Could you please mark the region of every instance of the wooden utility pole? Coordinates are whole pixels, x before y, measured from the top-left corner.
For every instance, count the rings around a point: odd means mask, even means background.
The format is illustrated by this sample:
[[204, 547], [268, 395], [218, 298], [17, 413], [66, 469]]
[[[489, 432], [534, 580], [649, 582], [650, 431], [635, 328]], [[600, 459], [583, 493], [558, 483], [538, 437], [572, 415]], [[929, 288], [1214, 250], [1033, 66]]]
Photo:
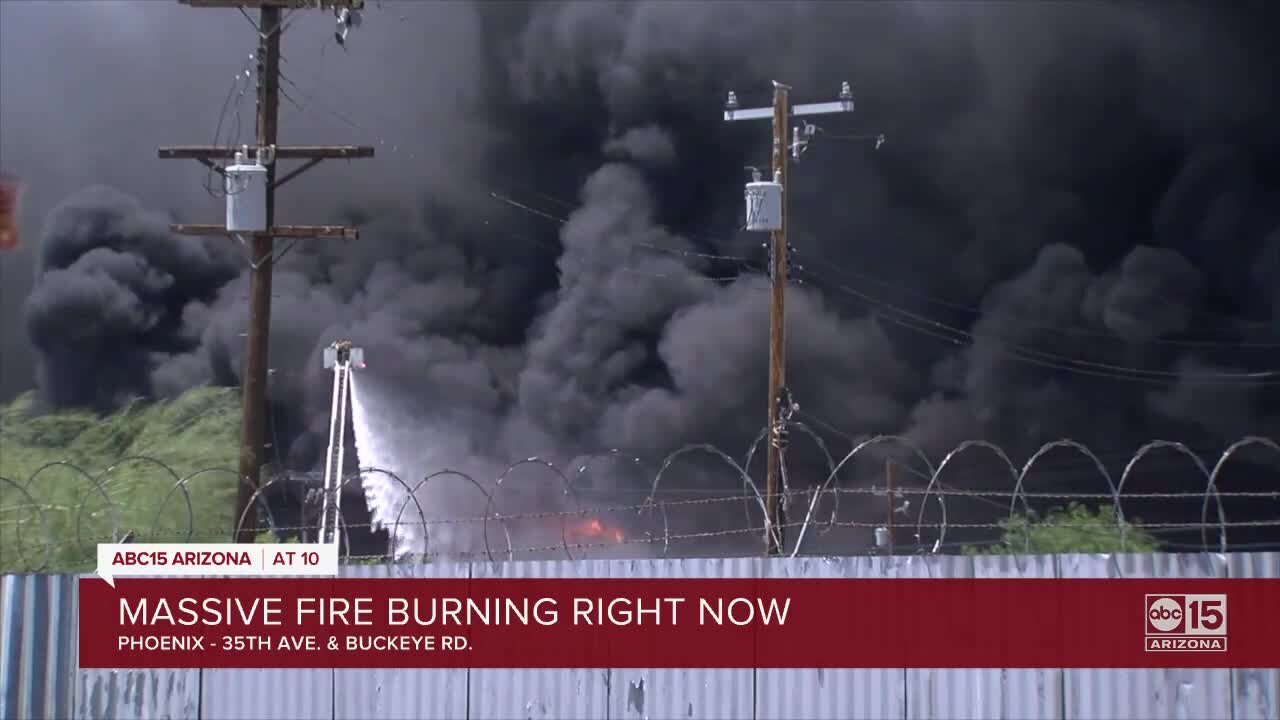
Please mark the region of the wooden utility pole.
[[788, 280], [788, 263], [789, 257], [786, 226], [787, 210], [787, 153], [786, 132], [788, 121], [788, 87], [775, 83], [773, 109], [773, 139], [771, 164], [775, 180], [782, 185], [781, 206], [781, 228], [771, 233], [771, 269], [770, 338], [768, 404], [769, 439], [766, 462], [766, 513], [769, 520], [765, 526], [773, 531], [766, 531], [766, 553], [770, 555], [780, 554], [785, 546], [785, 510], [779, 494], [786, 429], [783, 413], [787, 412], [782, 395], [785, 383], [785, 290]]
[[[372, 146], [313, 146], [277, 147], [281, 13], [282, 8], [326, 8], [354, 13], [364, 6], [363, 0], [179, 0], [180, 4], [209, 8], [259, 8], [258, 30], [256, 144], [251, 153], [266, 169], [266, 231], [253, 234], [252, 245], [247, 350], [243, 373], [242, 424], [239, 469], [240, 480], [233, 522], [237, 523], [235, 542], [253, 542], [256, 535], [256, 513], [250, 507], [258, 488], [265, 452], [264, 432], [267, 409], [267, 383], [274, 243], [276, 237], [306, 238], [329, 237], [358, 238], [357, 229], [338, 226], [275, 226], [275, 189], [325, 159], [373, 157]], [[234, 159], [237, 148], [210, 146], [160, 147], [160, 159], [194, 159], [222, 175], [225, 170], [212, 161]], [[221, 225], [174, 224], [170, 228], [178, 234], [231, 236], [237, 234]], [[304, 158], [308, 162], [277, 179], [276, 160]]]
[[773, 181], [781, 185], [780, 224], [771, 232], [770, 255], [771, 299], [770, 308], [770, 351], [768, 399], [768, 438], [765, 495], [765, 542], [767, 555], [780, 555], [785, 547], [785, 510], [780, 490], [789, 419], [795, 407], [785, 382], [785, 291], [788, 281], [789, 246], [787, 240], [788, 210], [788, 148], [797, 161], [814, 134], [815, 127], [808, 124], [795, 128], [792, 145], [788, 146], [786, 136], [790, 114], [797, 116], [853, 112], [853, 99], [849, 84], [844, 82], [837, 102], [789, 106], [789, 86], [774, 81], [773, 105], [767, 108], [740, 109], [735, 93], [729, 92], [724, 114], [725, 122], [771, 118], [773, 128], [772, 159]]

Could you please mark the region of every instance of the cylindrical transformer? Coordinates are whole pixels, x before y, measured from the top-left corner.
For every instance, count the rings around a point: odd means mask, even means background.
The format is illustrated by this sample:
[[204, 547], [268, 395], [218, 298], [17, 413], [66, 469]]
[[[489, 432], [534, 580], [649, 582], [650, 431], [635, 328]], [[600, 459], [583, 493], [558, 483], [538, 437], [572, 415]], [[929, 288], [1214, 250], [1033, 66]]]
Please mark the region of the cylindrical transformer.
[[228, 231], [236, 233], [259, 233], [267, 230], [266, 207], [266, 190], [267, 168], [259, 164], [233, 164], [224, 169], [226, 201], [226, 226]]
[[746, 214], [745, 230], [763, 233], [782, 230], [783, 212], [783, 189], [781, 184], [776, 182], [758, 181], [747, 183], [745, 188]]

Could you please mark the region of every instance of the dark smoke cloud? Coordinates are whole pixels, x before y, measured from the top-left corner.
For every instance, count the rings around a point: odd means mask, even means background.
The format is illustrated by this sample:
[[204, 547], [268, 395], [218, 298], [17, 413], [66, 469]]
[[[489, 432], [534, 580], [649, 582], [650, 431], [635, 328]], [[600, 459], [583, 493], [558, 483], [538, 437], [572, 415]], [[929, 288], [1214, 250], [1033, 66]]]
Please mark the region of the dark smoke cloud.
[[191, 303], [208, 298], [240, 273], [238, 258], [210, 243], [179, 240], [169, 233], [167, 219], [144, 211], [136, 201], [110, 188], [92, 188], [70, 198], [52, 211], [39, 248], [40, 281], [29, 297], [26, 307], [27, 332], [41, 357], [39, 381], [46, 402], [55, 407], [85, 405], [100, 410], [111, 410], [134, 397], [153, 395], [151, 376], [159, 355], [189, 351], [200, 339], [189, 335]]
[[[690, 442], [711, 442], [739, 454], [763, 425], [768, 303], [755, 239], [736, 232], [744, 165], [768, 166], [767, 126], [721, 123], [719, 103], [731, 88], [749, 105], [768, 103], [768, 80], [787, 80], [801, 102], [853, 80], [860, 108], [853, 118], [819, 118], [823, 130], [792, 174], [793, 237], [802, 281], [788, 297], [790, 382], [804, 417], [834, 445], [878, 433], [902, 433], [937, 457], [963, 439], [992, 439], [1020, 459], [1043, 442], [1068, 435], [1098, 448], [1113, 462], [1153, 436], [1175, 437], [1209, 452], [1245, 433], [1277, 436], [1280, 418], [1275, 386], [1205, 381], [1205, 375], [1278, 369], [1280, 308], [1280, 141], [1273, 127], [1280, 95], [1261, 70], [1275, 64], [1265, 19], [1249, 6], [1047, 3], [417, 3], [371, 12], [348, 53], [328, 47], [324, 20], [299, 19], [284, 41], [291, 105], [281, 132], [292, 142], [377, 142], [379, 160], [314, 171], [285, 191], [284, 212], [315, 221], [365, 219], [359, 243], [300, 243], [277, 268], [271, 392], [287, 465], [310, 469], [322, 452], [328, 405], [319, 349], [342, 336], [368, 348], [367, 392], [428, 439], [405, 454], [415, 473], [451, 466], [491, 477], [512, 458], [541, 454], [565, 463], [610, 447], [660, 455]], [[5, 75], [5, 161], [24, 138], [129, 136], [136, 143], [101, 166], [52, 171], [23, 155], [14, 169], [62, 187], [105, 180], [141, 200], [90, 194], [52, 210], [26, 320], [40, 359], [40, 392], [50, 404], [107, 407], [130, 394], [171, 394], [200, 383], [237, 383], [245, 293], [243, 253], [172, 238], [141, 207], [207, 213], [217, 203], [186, 191], [199, 181], [158, 182], [149, 148], [162, 137], [205, 128], [222, 90], [180, 108], [181, 117], [138, 129], [84, 107], [125, 107], [146, 83], [113, 82], [114, 98], [64, 99], [59, 128], [43, 128], [9, 102], [12, 84], [34, 88], [40, 77]], [[149, 65], [162, 47], [120, 44], [81, 51], [132, 68]], [[563, 225], [489, 201], [493, 189], [566, 219]], [[171, 38], [199, 37], [192, 11], [165, 12]], [[613, 469], [600, 482], [617, 490], [647, 488], [646, 479]], [[184, 63], [154, 71], [202, 88], [202, 74]], [[822, 478], [821, 464], [797, 450], [795, 477]], [[978, 465], [960, 470], [951, 483], [981, 485], [991, 474]], [[128, 360], [126, 367], [90, 376], [83, 369], [108, 357]], [[238, 66], [214, 42], [189, 55]], [[881, 152], [844, 136], [886, 132]], [[54, 62], [46, 72], [70, 87], [75, 68]], [[1078, 483], [1079, 465], [1060, 466], [1054, 482]], [[693, 481], [731, 486], [730, 475], [697, 475]], [[159, 11], [144, 3], [131, 11], [160, 23]], [[246, 36], [233, 22], [221, 38]], [[747, 256], [740, 264], [704, 255]]]

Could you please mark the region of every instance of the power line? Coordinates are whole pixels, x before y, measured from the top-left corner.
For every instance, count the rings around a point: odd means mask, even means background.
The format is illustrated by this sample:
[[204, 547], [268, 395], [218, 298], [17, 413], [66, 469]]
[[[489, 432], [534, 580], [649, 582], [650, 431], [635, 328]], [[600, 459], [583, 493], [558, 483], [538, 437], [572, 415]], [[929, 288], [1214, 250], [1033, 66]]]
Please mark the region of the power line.
[[[267, 387], [269, 335], [273, 267], [276, 260], [274, 242], [277, 237], [290, 237], [294, 242], [303, 237], [357, 237], [356, 229], [331, 226], [279, 226], [275, 224], [275, 189], [325, 158], [373, 157], [372, 147], [277, 147], [278, 107], [280, 92], [280, 40], [287, 20], [300, 8], [293, 6], [293, 0], [257, 0], [260, 21], [255, 24], [244, 10], [245, 3], [234, 0], [178, 0], [182, 3], [199, 7], [238, 8], [258, 31], [259, 47], [252, 59], [256, 64], [258, 82], [256, 143], [253, 152], [253, 166], [247, 166], [249, 153], [216, 146], [160, 148], [159, 157], [195, 159], [227, 179], [227, 188], [245, 196], [227, 197], [227, 225], [171, 225], [173, 232], [190, 235], [252, 236], [248, 342], [244, 372], [240, 476], [235, 515], [247, 521], [236, 530], [237, 542], [254, 542], [257, 516], [248, 511], [260, 483], [268, 409]], [[276, 159], [308, 159], [308, 163], [277, 179]], [[362, 0], [323, 0], [314, 7], [348, 8], [363, 6]], [[213, 160], [234, 160], [236, 168], [219, 168]], [[285, 6], [292, 8], [282, 21], [281, 11]]]
[[[314, 104], [347, 126], [360, 131], [374, 132], [364, 125], [330, 107], [322, 100], [311, 102], [310, 98], [314, 97], [317, 88], [330, 86], [323, 76], [323, 52], [329, 46], [325, 45], [321, 51], [320, 73], [315, 73], [308, 68], [290, 62], [287, 57], [282, 56], [282, 61], [302, 74], [310, 76], [314, 82], [313, 88], [308, 94], [308, 101], [299, 102], [285, 94], [286, 98], [301, 112]], [[560, 225], [566, 224], [569, 220], [560, 214], [548, 212], [516, 199], [509, 194], [486, 188], [476, 188], [499, 202]], [[752, 263], [751, 259], [738, 255], [668, 248], [645, 242], [635, 242], [636, 246], [686, 257], [740, 263]], [[560, 206], [569, 212], [577, 209], [578, 205], [537, 190], [531, 190], [530, 193]], [[697, 241], [706, 241], [696, 236], [677, 231], [662, 223], [654, 223], [653, 227], [673, 235]], [[282, 79], [289, 85], [300, 91], [301, 87], [282, 72]], [[365, 111], [377, 119], [387, 118], [373, 109], [366, 107]], [[722, 281], [734, 280], [737, 276], [711, 278]], [[391, 148], [393, 152], [399, 151], [401, 143], [392, 143]], [[378, 144], [385, 147], [387, 140], [379, 135]], [[410, 153], [409, 157], [414, 158], [414, 153]]]
[[[1190, 381], [1267, 380], [1280, 374], [1275, 372], [1255, 373], [1221, 373], [1208, 375], [1204, 377], [1106, 364], [1014, 346], [1015, 354], [1020, 360], [1062, 370], [1103, 377], [1135, 375], [1140, 380], [1151, 378], [1177, 378]], [[964, 333], [953, 339], [945, 333], [957, 334], [966, 332], [912, 312], [909, 316], [913, 320], [945, 331], [928, 333], [956, 344], [973, 338]], [[734, 255], [662, 248], [645, 243], [637, 243], [638, 246], [648, 246], [652, 249], [711, 260], [729, 261], [744, 264], [749, 263], [750, 259]], [[530, 213], [561, 224], [567, 220], [491, 191], [494, 198]], [[1122, 339], [1111, 334], [1083, 329], [1066, 329], [1026, 322], [1013, 319], [1014, 323], [1075, 335]], [[824, 138], [866, 141], [873, 140], [879, 145], [883, 140], [883, 135], [834, 135], [821, 128], [814, 128]], [[840, 272], [891, 287], [891, 284], [868, 275], [857, 273], [817, 256], [816, 261]], [[1158, 338], [1149, 342], [1164, 344], [1213, 347], [1228, 344], [1198, 341]], [[916, 292], [912, 293], [927, 298], [939, 304], [973, 313], [981, 313], [979, 309]], [[327, 108], [330, 113], [345, 123], [358, 129], [367, 129], [332, 108]], [[893, 321], [921, 333], [925, 330], [899, 317]], [[1235, 343], [1231, 346], [1273, 347], [1280, 344], [1260, 343]], [[316, 83], [311, 95], [324, 83], [322, 69], [320, 74], [314, 76]], [[301, 110], [311, 104], [294, 101], [288, 94], [283, 94]], [[731, 281], [737, 279], [738, 275], [712, 277], [719, 281]], [[572, 205], [542, 193], [537, 194], [568, 207]], [[892, 310], [901, 316], [908, 312], [894, 306]], [[822, 282], [822, 277], [809, 273], [815, 281]], [[297, 84], [285, 77], [286, 82], [298, 89]], [[654, 273], [640, 273], [658, 277], [664, 276]], [[848, 292], [850, 288], [841, 285], [841, 291]], [[328, 48], [327, 44], [322, 47], [321, 54]], [[802, 144], [797, 134], [797, 147]], [[1027, 358], [1018, 353], [1032, 356]]]
[[[1154, 338], [1138, 340], [1122, 337], [1109, 332], [1084, 328], [1063, 328], [1010, 317], [1011, 323], [1074, 336], [1106, 338], [1133, 344], [1149, 344], [1198, 347], [1276, 348], [1280, 343], [1272, 342], [1203, 340], [1170, 338]], [[814, 260], [842, 274], [905, 292], [941, 306], [973, 314], [982, 314], [980, 309], [916, 290], [899, 287], [872, 274], [857, 272], [816, 255]], [[797, 146], [800, 154], [815, 140], [870, 143], [877, 149], [887, 141], [884, 133], [866, 133], [844, 134], [834, 133], [823, 127], [805, 123], [802, 129], [808, 134]], [[320, 51], [319, 72], [313, 71], [309, 65], [295, 65], [282, 55], [282, 61], [295, 70], [312, 78], [314, 83], [306, 101], [293, 103], [300, 110], [306, 110], [319, 87], [331, 87], [324, 77], [324, 59], [328, 44], [323, 44]], [[354, 129], [369, 133], [369, 128], [320, 101], [326, 112]], [[536, 195], [572, 210], [576, 205], [535, 190]], [[301, 87], [282, 73], [283, 81], [302, 92]], [[707, 254], [707, 258], [726, 259], [742, 259], [718, 254]], [[366, 106], [365, 111], [378, 118], [389, 118]], [[1273, 328], [1271, 323], [1248, 323], [1266, 328]], [[393, 151], [399, 149], [399, 144], [392, 144]], [[385, 145], [385, 139], [379, 138], [379, 145]], [[690, 239], [697, 240], [695, 236], [684, 234]]]
[[[737, 263], [740, 268], [750, 263], [750, 259], [741, 256], [668, 248], [637, 240], [633, 245], [656, 251], [685, 257]], [[516, 200], [508, 195], [484, 188], [477, 188], [477, 192], [483, 192], [493, 199], [508, 206], [559, 225], [568, 224], [568, 218], [536, 208], [529, 204]], [[606, 267], [587, 265], [596, 269], [607, 271], [618, 271], [639, 276], [661, 279], [676, 279], [676, 276], [644, 270], [624, 265]], [[322, 101], [313, 103], [341, 122], [355, 129], [367, 131], [365, 126], [332, 108]], [[282, 95], [300, 111], [304, 111], [313, 104], [311, 100], [315, 94], [315, 87], [328, 86], [322, 75], [311, 75], [316, 82], [307, 103], [300, 103], [282, 90]], [[722, 274], [701, 273], [702, 277], [720, 283], [734, 282], [742, 277], [742, 273]], [[676, 236], [680, 234], [661, 224], [653, 226]], [[560, 250], [529, 238], [522, 237], [550, 250]], [[300, 90], [297, 84], [282, 74], [285, 83]], [[554, 201], [569, 208], [575, 206], [560, 200]], [[399, 150], [399, 143], [393, 143], [391, 148], [394, 153]], [[386, 145], [386, 139], [379, 136], [378, 145]], [[536, 193], [545, 198], [554, 199], [543, 193]], [[414, 158], [414, 153], [409, 153], [410, 158]], [[287, 63], [287, 58], [281, 58]]]
[[[321, 70], [319, 74], [289, 61], [287, 57], [282, 56], [282, 61], [302, 74], [310, 76], [315, 82], [306, 102], [299, 102], [283, 91], [282, 95], [301, 112], [314, 105], [353, 129], [372, 132], [366, 126], [328, 106], [323, 100], [313, 100], [316, 90], [321, 87], [329, 87], [323, 76], [323, 62], [320, 63]], [[638, 240], [634, 245], [665, 253], [691, 258], [735, 263], [741, 267], [750, 265], [753, 261], [749, 258], [738, 255], [669, 248]], [[494, 199], [511, 207], [560, 225], [566, 224], [568, 219], [558, 214], [545, 211], [515, 199], [508, 194], [485, 188], [476, 188]], [[576, 209], [576, 205], [539, 191], [532, 191], [536, 195], [570, 210]], [[741, 274], [721, 275], [704, 273], [703, 277], [723, 283], [735, 281], [740, 278]], [[623, 266], [618, 268], [624, 272], [658, 278], [669, 278], [670, 276], [639, 270]], [[660, 223], [653, 223], [654, 227], [673, 235], [694, 240], [698, 238], [674, 230]], [[282, 72], [283, 81], [301, 92], [301, 87]], [[366, 107], [365, 111], [376, 117], [381, 117], [375, 110]], [[378, 145], [385, 146], [387, 141], [384, 137], [377, 137]], [[400, 148], [400, 143], [392, 143], [391, 150], [396, 153]], [[322, 57], [327, 44], [321, 49]], [[414, 158], [414, 153], [410, 153], [409, 157]]]
[[[1276, 370], [1242, 373], [1181, 374], [1176, 372], [1148, 370], [1085, 360], [1024, 347], [995, 336], [998, 352], [1021, 362], [1078, 374], [1109, 379], [1163, 384], [1174, 380], [1201, 383], [1246, 383], [1251, 386], [1280, 384], [1280, 371]], [[841, 283], [829, 283], [814, 273], [800, 269], [799, 272], [809, 275], [815, 284], [833, 289], [857, 299], [875, 309], [886, 311], [892, 314], [879, 316], [902, 327], [958, 345], [970, 345], [980, 340], [970, 332], [901, 308]]]
[[[1009, 318], [1011, 322], [1047, 330], [1082, 336], [1103, 337], [1131, 343], [1211, 347], [1280, 348], [1279, 342], [1201, 340], [1170, 338], [1153, 338], [1137, 340], [1104, 331], [1084, 328], [1064, 328]], [[823, 263], [842, 273], [870, 282], [890, 286], [900, 291], [940, 305], [967, 312], [982, 314], [980, 309], [915, 290], [888, 283], [870, 274], [858, 273], [848, 268], [826, 260], [818, 259]], [[1192, 310], [1191, 315], [1228, 321], [1237, 327], [1274, 332], [1277, 326], [1274, 321], [1253, 320], [1202, 310]], [[886, 141], [883, 134], [832, 135], [820, 127], [816, 127], [821, 139], [861, 142], [874, 141], [877, 149]], [[1226, 331], [1230, 331], [1234, 328], [1217, 328]]]
[[[251, 53], [234, 77], [223, 102], [211, 145], [232, 148], [239, 144], [241, 129], [241, 115], [243, 99], [248, 90], [252, 75], [251, 70], [255, 63], [255, 54]], [[206, 174], [204, 185], [206, 193], [215, 198], [222, 199], [228, 192], [223, 183], [214, 179], [217, 174], [217, 167], [210, 163], [206, 167]], [[234, 119], [234, 128], [227, 143], [222, 145], [222, 129], [229, 115]]]
[[[1075, 336], [1105, 338], [1132, 344], [1147, 344], [1192, 347], [1225, 348], [1280, 348], [1280, 343], [1244, 341], [1202, 340], [1159, 338], [1135, 340], [1104, 331], [1084, 328], [1066, 328], [1038, 323], [1017, 318], [1005, 318], [1008, 322], [1025, 327], [1050, 331]], [[907, 288], [869, 273], [859, 272], [826, 259], [819, 255], [806, 255], [806, 262], [813, 261], [842, 275], [916, 297], [939, 306], [981, 316], [985, 312], [979, 308], [949, 300], [918, 290]]]
[[[745, 262], [755, 262], [750, 258], [740, 255], [689, 251], [658, 246], [650, 243], [640, 242], [636, 245], [650, 248], [660, 252], [668, 252], [711, 259]], [[490, 190], [489, 193], [497, 199], [519, 209], [523, 209], [559, 224], [564, 224], [569, 221], [565, 216], [538, 209], [524, 202], [514, 200], [511, 194], [495, 192]], [[689, 233], [661, 223], [652, 223], [653, 227], [674, 236], [681, 237], [712, 247], [722, 243], [695, 233]], [[559, 206], [567, 212], [571, 213], [582, 206], [535, 189], [521, 188], [529, 193]], [[769, 243], [763, 243], [758, 247], [767, 248]], [[739, 231], [745, 228], [739, 227]]]
[[[997, 337], [1002, 343], [1012, 345], [1006, 354], [1022, 362], [1081, 375], [1111, 379], [1162, 383], [1169, 380], [1180, 380], [1201, 383], [1218, 383], [1246, 381], [1254, 385], [1271, 385], [1280, 379], [1280, 371], [1269, 371], [1242, 373], [1183, 374], [1167, 371], [1159, 371], [1091, 361], [1028, 348]], [[954, 344], [970, 344], [976, 340], [972, 333], [897, 306], [841, 283], [833, 283], [801, 266], [796, 266], [796, 272], [809, 277], [814, 284], [850, 295], [877, 309], [886, 309], [900, 316], [886, 319], [905, 328]], [[746, 263], [750, 260], [742, 256], [679, 250], [645, 243], [637, 243], [650, 249], [689, 256]], [[496, 193], [490, 193], [494, 198], [530, 213], [558, 223], [566, 223], [565, 219]], [[820, 262], [882, 285], [891, 285], [860, 273], [854, 273], [818, 257]], [[537, 193], [550, 201], [569, 206], [567, 202], [542, 193]], [[1166, 341], [1172, 344], [1190, 344], [1190, 341]], [[976, 308], [958, 306], [976, 312]]]
[[[319, 61], [318, 62], [320, 70], [309, 92], [305, 92], [306, 100], [301, 104], [293, 103], [296, 109], [300, 112], [306, 112], [307, 109], [315, 99], [316, 95], [320, 88], [326, 60], [326, 53], [330, 45], [326, 43], [321, 46]], [[281, 79], [287, 84], [301, 92], [304, 90], [289, 78], [287, 74], [282, 70], [281, 75]], [[283, 64], [288, 64], [287, 58], [282, 54], [281, 60]]]
[[[749, 259], [738, 256], [715, 254], [665, 247], [637, 240], [633, 246], [687, 258], [706, 259], [737, 262], [740, 268], [745, 267]], [[506, 195], [491, 190], [486, 192], [488, 196], [505, 205], [560, 225], [568, 224], [569, 219], [535, 208], [525, 203], [517, 201]], [[604, 266], [587, 263], [586, 266], [606, 272], [619, 271], [637, 275], [662, 279], [675, 279], [676, 276], [643, 270], [624, 265], [616, 265]], [[726, 275], [710, 274], [702, 272], [699, 277], [721, 283], [733, 283], [755, 273], [734, 273]], [[524, 238], [555, 252], [559, 252], [562, 248], [537, 241], [532, 238]], [[667, 229], [662, 226], [656, 225], [660, 229]]]

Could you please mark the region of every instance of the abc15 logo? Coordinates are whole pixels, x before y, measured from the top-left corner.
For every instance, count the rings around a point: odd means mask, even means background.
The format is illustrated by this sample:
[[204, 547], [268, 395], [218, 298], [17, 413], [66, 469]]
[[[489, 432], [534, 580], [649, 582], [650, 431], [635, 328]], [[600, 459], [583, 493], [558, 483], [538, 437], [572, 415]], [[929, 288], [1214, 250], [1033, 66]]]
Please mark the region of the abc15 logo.
[[1148, 636], [1225, 636], [1227, 632], [1227, 599], [1225, 594], [1145, 595], [1146, 621], [1145, 631]]

